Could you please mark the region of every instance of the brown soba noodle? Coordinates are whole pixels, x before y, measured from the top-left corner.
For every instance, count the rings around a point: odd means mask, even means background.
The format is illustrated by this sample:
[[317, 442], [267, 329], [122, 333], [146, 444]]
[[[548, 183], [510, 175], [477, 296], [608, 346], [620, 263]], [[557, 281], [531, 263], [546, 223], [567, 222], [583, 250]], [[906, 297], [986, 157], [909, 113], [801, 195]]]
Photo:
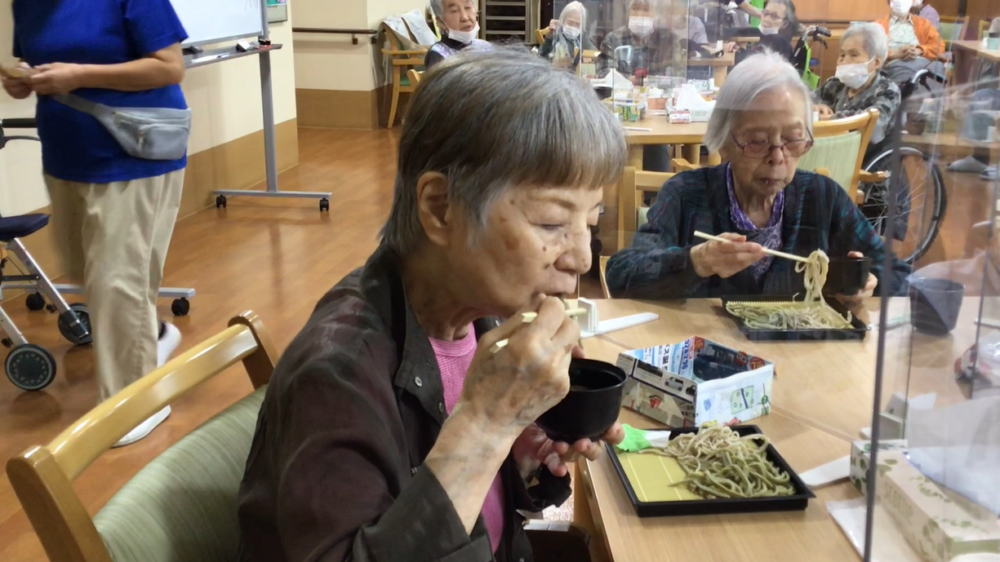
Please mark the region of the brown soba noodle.
[[796, 264], [795, 272], [804, 273], [805, 298], [801, 301], [773, 302], [728, 302], [725, 307], [730, 313], [742, 319], [746, 326], [756, 329], [794, 330], [813, 329], [852, 329], [849, 312], [846, 319], [827, 304], [822, 294], [829, 268], [829, 257], [821, 250], [816, 250], [809, 255], [806, 262], [800, 262]]

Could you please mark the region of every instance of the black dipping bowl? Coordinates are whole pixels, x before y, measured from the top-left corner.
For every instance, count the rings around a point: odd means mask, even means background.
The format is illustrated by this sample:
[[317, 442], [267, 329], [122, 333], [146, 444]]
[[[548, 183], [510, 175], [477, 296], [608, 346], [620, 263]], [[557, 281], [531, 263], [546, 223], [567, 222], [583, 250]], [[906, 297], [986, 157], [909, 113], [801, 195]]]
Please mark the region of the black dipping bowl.
[[606, 86], [598, 86], [593, 88], [599, 100], [604, 100], [611, 97], [613, 93], [613, 88]]
[[823, 289], [823, 294], [828, 296], [839, 295], [851, 296], [860, 292], [866, 285], [871, 269], [871, 258], [867, 257], [861, 258], [838, 257], [830, 259], [829, 269], [826, 282]]
[[964, 285], [950, 280], [931, 278], [919, 278], [911, 281], [909, 292], [911, 304], [911, 323], [917, 331], [932, 335], [946, 335], [956, 327], [964, 295]]
[[562, 401], [542, 415], [536, 422], [551, 440], [573, 443], [580, 439], [587, 438], [596, 441], [611, 427], [618, 418], [621, 407], [626, 377], [625, 372], [616, 366], [605, 362], [585, 359], [573, 359], [569, 370], [571, 389]]

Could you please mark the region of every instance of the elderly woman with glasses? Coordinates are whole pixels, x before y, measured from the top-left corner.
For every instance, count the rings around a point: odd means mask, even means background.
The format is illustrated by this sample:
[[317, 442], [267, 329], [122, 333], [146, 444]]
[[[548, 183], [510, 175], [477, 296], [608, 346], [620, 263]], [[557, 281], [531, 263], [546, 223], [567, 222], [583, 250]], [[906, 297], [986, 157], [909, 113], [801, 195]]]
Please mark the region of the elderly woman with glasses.
[[[909, 268], [899, 261], [887, 271], [882, 268], [884, 252], [882, 241], [842, 187], [826, 177], [796, 169], [798, 159], [812, 147], [811, 95], [794, 68], [777, 55], [769, 52], [754, 56], [732, 71], [719, 93], [704, 141], [711, 151], [718, 151], [725, 162], [719, 166], [681, 173], [666, 183], [648, 213], [648, 221], [635, 235], [631, 246], [620, 251], [608, 263], [606, 274], [609, 290], [616, 297], [660, 299], [754, 295], [760, 294], [791, 295], [804, 292], [802, 273], [795, 272], [795, 262], [773, 258], [763, 252], [766, 248], [804, 256], [819, 248], [831, 256], [867, 255], [873, 259], [871, 279], [858, 298], [870, 295], [883, 282], [892, 295], [900, 291]], [[702, 241], [694, 236], [695, 230], [720, 236], [728, 241]]]
[[[578, 454], [595, 459], [603, 446], [585, 439], [569, 444], [550, 441], [534, 422], [568, 393], [570, 356], [579, 354], [580, 327], [567, 317], [559, 297], [575, 292], [579, 276], [591, 268], [590, 229], [598, 220], [604, 188], [619, 181], [628, 154], [621, 126], [585, 83], [532, 54], [511, 52], [503, 55], [464, 53], [440, 64], [418, 85], [400, 138], [393, 201], [379, 247], [364, 266], [342, 279], [321, 299], [308, 322], [286, 350], [274, 372], [261, 409], [239, 497], [243, 561], [517, 561], [534, 559], [519, 511], [536, 512], [567, 499], [570, 491], [566, 462]], [[617, 423], [603, 438], [615, 444], [625, 436]], [[521, 320], [528, 310], [538, 315], [530, 324]]]

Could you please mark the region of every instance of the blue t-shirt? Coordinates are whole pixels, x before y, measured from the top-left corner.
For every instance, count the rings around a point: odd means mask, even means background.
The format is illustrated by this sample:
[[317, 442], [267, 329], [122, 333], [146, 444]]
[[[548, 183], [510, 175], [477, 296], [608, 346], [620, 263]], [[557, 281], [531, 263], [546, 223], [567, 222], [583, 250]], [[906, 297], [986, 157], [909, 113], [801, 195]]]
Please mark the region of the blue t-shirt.
[[[133, 61], [185, 40], [187, 35], [169, 0], [14, 0], [14, 56], [33, 66], [50, 63], [113, 64]], [[43, 166], [47, 174], [62, 180], [87, 183], [107, 183], [159, 176], [186, 167], [186, 157], [173, 161], [159, 161], [139, 159], [128, 155], [95, 118], [64, 105], [47, 96], [39, 96], [37, 107], [38, 132], [42, 142]], [[154, 107], [183, 109], [187, 107], [179, 84], [153, 90], [128, 92], [99, 89], [81, 89], [73, 92], [78, 96], [113, 107]]]

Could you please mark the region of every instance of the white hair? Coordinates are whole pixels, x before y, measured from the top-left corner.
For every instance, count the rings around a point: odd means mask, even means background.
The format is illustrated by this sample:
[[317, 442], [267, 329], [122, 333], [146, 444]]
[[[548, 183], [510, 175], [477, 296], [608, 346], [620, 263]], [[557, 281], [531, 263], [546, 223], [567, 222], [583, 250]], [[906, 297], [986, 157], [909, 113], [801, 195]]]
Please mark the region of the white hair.
[[874, 58], [880, 60], [883, 64], [886, 60], [888, 51], [888, 39], [884, 29], [881, 24], [870, 22], [852, 24], [845, 32], [841, 40], [841, 46], [848, 38], [856, 36], [860, 36], [862, 40], [864, 48], [869, 58]]
[[569, 14], [571, 14], [575, 12], [579, 14], [581, 25], [581, 29], [587, 29], [586, 26], [587, 11], [582, 3], [578, 1], [572, 1], [563, 8], [560, 14], [559, 21], [561, 25], [565, 25], [565, 21]]
[[808, 132], [812, 135], [812, 104], [809, 90], [796, 69], [780, 55], [770, 50], [764, 50], [745, 59], [730, 72], [718, 94], [715, 107], [709, 120], [704, 141], [709, 151], [718, 152], [730, 138], [733, 125], [738, 113], [747, 109], [757, 97], [767, 92], [779, 90], [798, 92], [803, 97], [805, 109], [804, 119]]
[[[444, 16], [444, 6], [445, 0], [430, 0], [430, 6], [433, 13], [438, 19], [443, 20]], [[472, 2], [472, 0], [467, 0], [468, 2]], [[474, 6], [477, 3], [473, 2]]]

